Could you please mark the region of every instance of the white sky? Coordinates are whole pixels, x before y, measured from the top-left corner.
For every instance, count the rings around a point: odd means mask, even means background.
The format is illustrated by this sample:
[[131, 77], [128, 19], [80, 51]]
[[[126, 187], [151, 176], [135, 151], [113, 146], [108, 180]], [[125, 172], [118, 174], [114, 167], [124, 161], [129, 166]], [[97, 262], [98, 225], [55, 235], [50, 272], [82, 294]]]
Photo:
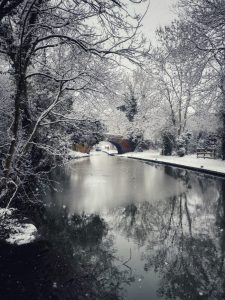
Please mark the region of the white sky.
[[159, 26], [163, 26], [171, 24], [170, 23], [176, 16], [175, 12], [173, 10], [172, 5], [177, 3], [177, 0], [150, 0], [150, 6], [148, 11], [145, 17], [142, 22], [143, 25], [142, 30], [145, 36], [149, 39], [154, 43], [155, 39], [155, 31]]

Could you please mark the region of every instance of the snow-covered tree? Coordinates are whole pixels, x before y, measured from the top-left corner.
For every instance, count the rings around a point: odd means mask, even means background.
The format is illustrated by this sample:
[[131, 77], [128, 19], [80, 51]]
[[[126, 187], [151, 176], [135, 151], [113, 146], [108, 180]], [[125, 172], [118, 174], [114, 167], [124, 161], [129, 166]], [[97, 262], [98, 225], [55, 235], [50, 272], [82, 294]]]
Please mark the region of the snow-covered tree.
[[[130, 0], [125, 3], [121, 1], [62, 1], [55, 3], [55, 1], [29, 0], [19, 2], [7, 12], [1, 15], [0, 24], [0, 52], [2, 56], [8, 63], [14, 92], [12, 97], [13, 107], [12, 118], [7, 142], [1, 150], [2, 157], [2, 170], [4, 175], [1, 179], [1, 197], [11, 201], [19, 189], [27, 183], [28, 177], [38, 173], [32, 171], [34, 166], [38, 168], [39, 161], [33, 153], [34, 148], [41, 149], [56, 157], [60, 153], [53, 147], [49, 147], [48, 139], [52, 141], [50, 131], [62, 132], [62, 123], [75, 120], [71, 113], [73, 109], [73, 103], [78, 93], [80, 98], [88, 97], [88, 93], [93, 95], [103, 91], [103, 87], [107, 87], [104, 64], [111, 64], [117, 65], [119, 61], [116, 57], [134, 62], [139, 62], [142, 55], [145, 51], [143, 39], [138, 37], [138, 30], [140, 26], [141, 18], [137, 15], [131, 15], [127, 8], [127, 4], [137, 5]], [[13, 1], [1, 1], [0, 5], [10, 5]]]
[[208, 62], [208, 66], [211, 70], [209, 78], [210, 82], [214, 82], [219, 94], [220, 101], [218, 102], [222, 134], [221, 133], [222, 147], [222, 158], [225, 159], [225, 93], [225, 43], [224, 39], [225, 29], [225, 9], [223, 0], [196, 0], [192, 1], [186, 0], [180, 0], [179, 3], [180, 14], [185, 20], [186, 26], [189, 26], [189, 30], [191, 31], [191, 35], [189, 36], [188, 41], [196, 50], [195, 52], [201, 53], [201, 57], [207, 57]]

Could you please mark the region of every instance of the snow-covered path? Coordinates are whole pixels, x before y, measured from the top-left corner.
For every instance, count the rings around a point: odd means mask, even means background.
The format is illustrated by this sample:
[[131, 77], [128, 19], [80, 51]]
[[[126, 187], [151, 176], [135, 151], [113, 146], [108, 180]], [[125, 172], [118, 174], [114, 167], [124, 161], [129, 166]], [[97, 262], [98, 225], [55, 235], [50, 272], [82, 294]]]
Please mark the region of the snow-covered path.
[[145, 151], [143, 152], [134, 153], [134, 152], [124, 154], [119, 156], [133, 158], [151, 161], [152, 162], [156, 162], [170, 165], [174, 166], [183, 167], [196, 170], [198, 171], [202, 171], [207, 173], [211, 173], [217, 175], [225, 175], [225, 161], [224, 161], [217, 159], [201, 158], [197, 158], [196, 155], [187, 155], [183, 157], [173, 156], [164, 156], [160, 155], [160, 153], [156, 151]]

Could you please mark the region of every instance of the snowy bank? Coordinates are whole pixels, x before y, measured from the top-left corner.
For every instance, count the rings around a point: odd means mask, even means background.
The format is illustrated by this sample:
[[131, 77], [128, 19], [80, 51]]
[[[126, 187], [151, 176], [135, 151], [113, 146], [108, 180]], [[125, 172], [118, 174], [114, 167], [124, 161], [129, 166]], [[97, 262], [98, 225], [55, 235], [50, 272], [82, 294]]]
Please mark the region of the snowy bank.
[[88, 153], [84, 153], [71, 150], [68, 152], [68, 158], [72, 160], [73, 159], [75, 159], [85, 157], [89, 157], [89, 154]]
[[32, 242], [36, 239], [37, 235], [37, 229], [34, 225], [29, 223], [25, 223], [25, 219], [24, 218], [20, 220], [16, 216], [17, 210], [12, 208], [10, 209], [6, 209], [0, 208], [0, 240], [3, 240], [10, 244], [21, 245], [27, 244]]
[[164, 156], [160, 155], [160, 153], [156, 151], [143, 151], [145, 152], [135, 153], [133, 152], [120, 155], [122, 157], [127, 157], [129, 158], [145, 160], [151, 162], [165, 164], [177, 167], [185, 168], [212, 174], [216, 175], [220, 175], [224, 176], [225, 174], [225, 161], [224, 161], [217, 159], [201, 158], [197, 158], [196, 154], [194, 155], [187, 155], [183, 157], [173, 156]]
[[103, 150], [101, 151], [110, 155], [114, 155], [118, 154], [118, 151], [116, 150]]

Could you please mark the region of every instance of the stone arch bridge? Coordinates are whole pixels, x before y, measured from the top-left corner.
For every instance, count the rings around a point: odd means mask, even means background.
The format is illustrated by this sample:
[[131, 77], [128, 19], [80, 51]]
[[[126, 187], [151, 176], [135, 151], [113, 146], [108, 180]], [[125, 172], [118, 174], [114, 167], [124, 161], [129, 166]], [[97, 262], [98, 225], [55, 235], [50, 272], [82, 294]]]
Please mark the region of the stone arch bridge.
[[129, 152], [133, 152], [135, 148], [135, 143], [134, 143], [128, 139], [123, 137], [124, 136], [118, 135], [106, 134], [105, 137], [104, 141], [105, 141], [109, 142], [115, 146], [118, 152], [118, 154], [121, 154]]
[[[128, 139], [123, 137], [124, 136], [119, 135], [105, 134], [104, 138], [101, 140], [104, 141], [109, 142], [115, 146], [118, 152], [118, 154], [121, 154], [129, 152], [133, 152], [135, 148], [136, 144]], [[72, 145], [72, 149], [75, 151], [77, 151], [85, 153], [89, 153], [93, 146], [93, 144], [83, 143], [75, 143]]]

